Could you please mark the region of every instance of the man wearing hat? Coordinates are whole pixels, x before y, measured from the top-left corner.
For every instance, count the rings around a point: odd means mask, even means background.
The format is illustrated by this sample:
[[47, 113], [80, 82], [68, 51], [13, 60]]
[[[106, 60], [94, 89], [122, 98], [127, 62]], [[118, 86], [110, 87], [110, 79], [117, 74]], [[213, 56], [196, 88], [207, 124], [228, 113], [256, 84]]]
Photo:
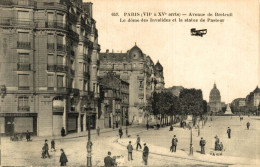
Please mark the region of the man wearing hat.
[[128, 154], [128, 161], [133, 160], [132, 156], [133, 146], [131, 145], [131, 141], [129, 141], [129, 145], [127, 146]]
[[114, 166], [114, 161], [111, 157], [111, 153], [109, 150], [108, 155], [108, 156], [104, 158], [104, 162], [105, 166], [104, 164], [105, 167], [110, 167]]
[[176, 152], [176, 150], [178, 139], [177, 140], [176, 136], [175, 134], [172, 140], [172, 152]]
[[201, 150], [201, 154], [205, 154], [205, 146], [206, 142], [203, 138], [202, 136], [200, 142]]
[[60, 158], [60, 166], [66, 166], [66, 164], [68, 161], [67, 157], [63, 149], [60, 149], [61, 153]]
[[230, 140], [231, 136], [231, 130], [229, 126], [227, 130], [228, 137]]
[[140, 137], [141, 136], [137, 135], [137, 139], [136, 143], [137, 143], [136, 149], [137, 151], [139, 146], [141, 150], [142, 148], [140, 142]]
[[48, 157], [49, 159], [50, 157], [48, 150], [49, 150], [49, 149], [47, 141], [48, 142], [47, 138], [46, 140], [45, 138], [44, 149], [45, 153]]
[[146, 145], [146, 143], [144, 143], [143, 156], [144, 157], [142, 157], [145, 165], [147, 165], [148, 161], [149, 149]]

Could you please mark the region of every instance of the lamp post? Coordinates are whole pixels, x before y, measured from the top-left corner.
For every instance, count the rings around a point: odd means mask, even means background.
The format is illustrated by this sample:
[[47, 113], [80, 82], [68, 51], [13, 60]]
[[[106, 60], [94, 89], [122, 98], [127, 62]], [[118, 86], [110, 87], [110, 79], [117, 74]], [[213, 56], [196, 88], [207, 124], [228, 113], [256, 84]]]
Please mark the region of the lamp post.
[[193, 150], [192, 137], [192, 122], [189, 123], [191, 132], [190, 135], [190, 154], [188, 155], [193, 155]]
[[[92, 156], [91, 158], [92, 146], [91, 138], [90, 134], [91, 136], [90, 129], [90, 120], [91, 118], [89, 113], [87, 112], [87, 117], [88, 125], [87, 123], [88, 129], [88, 135], [87, 150], [87, 167], [91, 167], [92, 166], [92, 162], [91, 160]], [[85, 110], [87, 111], [87, 109]]]

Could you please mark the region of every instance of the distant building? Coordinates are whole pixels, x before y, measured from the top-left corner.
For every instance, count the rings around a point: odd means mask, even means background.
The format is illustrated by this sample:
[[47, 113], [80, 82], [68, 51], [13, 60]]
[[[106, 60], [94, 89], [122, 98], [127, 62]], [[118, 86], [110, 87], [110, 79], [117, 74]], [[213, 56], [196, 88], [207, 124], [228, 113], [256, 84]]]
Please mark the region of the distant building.
[[124, 80], [129, 83], [129, 107], [128, 114], [129, 122], [136, 123], [145, 123], [145, 119], [146, 113], [143, 109], [145, 106], [149, 105], [148, 100], [151, 98], [152, 94], [155, 90], [159, 91], [164, 88], [164, 84], [163, 69], [158, 61], [156, 68], [151, 58], [143, 53], [141, 49], [136, 45], [129, 50], [125, 53], [116, 53], [110, 52], [107, 49], [106, 52], [100, 54], [100, 76], [105, 76], [107, 73], [112, 72], [120, 76], [120, 79]]
[[110, 128], [116, 125], [116, 121], [117, 122], [119, 126], [126, 125], [126, 123], [128, 119], [129, 97], [129, 83], [120, 79], [120, 76], [115, 75], [115, 74], [111, 72], [101, 78], [100, 81], [100, 96], [102, 101], [101, 104], [100, 122], [99, 124], [100, 128]]
[[246, 106], [246, 99], [244, 98], [236, 98], [238, 99], [234, 99], [231, 104], [233, 106], [238, 107], [242, 107]]
[[258, 85], [253, 92], [250, 92], [250, 94], [246, 96], [246, 105], [250, 107], [257, 107], [259, 105], [260, 99], [260, 88], [259, 90]]
[[217, 88], [216, 84], [214, 83], [213, 89], [210, 91], [209, 100], [208, 107], [209, 105], [209, 112], [212, 113], [217, 113], [222, 111], [222, 107], [226, 106], [225, 105], [225, 103], [223, 102], [221, 102], [221, 97], [220, 92]]

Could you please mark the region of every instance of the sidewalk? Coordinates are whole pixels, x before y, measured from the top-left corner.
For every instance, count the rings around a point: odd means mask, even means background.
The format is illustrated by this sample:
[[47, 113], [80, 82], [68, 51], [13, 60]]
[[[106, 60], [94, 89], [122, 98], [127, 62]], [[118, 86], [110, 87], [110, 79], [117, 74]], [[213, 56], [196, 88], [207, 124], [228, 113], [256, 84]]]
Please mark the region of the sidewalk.
[[[31, 136], [32, 143], [34, 141], [44, 141], [45, 139], [50, 140], [55, 140], [66, 139], [70, 139], [84, 137], [88, 136], [88, 131], [83, 131], [81, 132], [77, 132], [68, 134], [65, 136], [64, 137], [60, 136]], [[114, 132], [118, 132], [119, 128], [114, 128], [116, 129], [110, 128], [103, 128], [105, 129], [100, 129], [100, 135], [105, 133]], [[144, 129], [143, 125], [132, 125], [127, 127], [129, 129], [140, 127], [143, 127]], [[91, 136], [94, 135], [98, 136], [97, 135], [97, 131], [96, 129], [92, 129], [90, 130]], [[9, 140], [11, 138], [8, 136], [3, 136], [5, 137], [1, 137], [1, 139], [5, 140]], [[125, 135], [125, 129], [127, 128], [124, 126], [122, 128]], [[24, 136], [23, 141], [25, 141], [26, 140]], [[15, 140], [14, 142], [16, 142]]]

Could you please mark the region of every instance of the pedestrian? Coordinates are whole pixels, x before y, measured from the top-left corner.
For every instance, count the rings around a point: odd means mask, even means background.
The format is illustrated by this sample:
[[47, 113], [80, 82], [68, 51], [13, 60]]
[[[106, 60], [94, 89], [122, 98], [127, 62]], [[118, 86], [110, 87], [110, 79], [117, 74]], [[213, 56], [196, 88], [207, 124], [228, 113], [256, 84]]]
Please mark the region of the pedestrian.
[[45, 154], [49, 159], [50, 157], [49, 153], [48, 150], [49, 152], [48, 142], [47, 144], [48, 140], [46, 139], [45, 138], [44, 148]]
[[127, 146], [128, 154], [128, 161], [133, 160], [132, 156], [133, 146], [131, 145], [131, 141], [129, 141], [129, 145]]
[[54, 152], [56, 151], [55, 147], [55, 143], [54, 139], [52, 139], [51, 144], [51, 151], [55, 151]]
[[103, 166], [107, 167], [111, 167], [115, 165], [114, 161], [111, 157], [111, 153], [109, 150], [108, 155], [108, 156], [104, 158], [104, 163], [105, 165]]
[[62, 127], [61, 132], [61, 136], [64, 137], [65, 135], [65, 131], [64, 127]]
[[200, 136], [200, 126], [198, 124], [198, 136]]
[[60, 149], [61, 153], [60, 158], [60, 166], [66, 166], [66, 164], [68, 161], [67, 157], [63, 149]]
[[219, 150], [222, 151], [223, 151], [223, 145], [221, 141], [219, 145]]
[[171, 124], [170, 129], [169, 131], [173, 131], [173, 126]]
[[97, 131], [98, 137], [100, 134], [100, 128], [98, 126]]
[[140, 137], [141, 136], [137, 135], [137, 139], [136, 143], [137, 145], [136, 146], [136, 150], [138, 150], [139, 145], [141, 150], [142, 148], [140, 142]]
[[30, 142], [30, 133], [27, 129], [26, 136], [27, 143], [29, 140]]
[[147, 122], [146, 127], [148, 131], [149, 128], [149, 124]]
[[228, 137], [230, 140], [231, 136], [231, 130], [229, 126], [227, 130]]
[[249, 130], [250, 126], [250, 122], [247, 122], [247, 130]]
[[119, 134], [120, 138], [121, 138], [123, 134], [122, 127], [120, 127], [119, 132]]
[[215, 150], [219, 150], [219, 139], [217, 135], [215, 137]]
[[146, 145], [146, 143], [144, 143], [143, 156], [142, 157], [145, 165], [149, 164], [148, 163], [148, 161], [149, 149]]
[[175, 134], [172, 140], [172, 152], [176, 152], [177, 145], [178, 139], [177, 140], [176, 136]]
[[203, 138], [202, 136], [200, 142], [201, 150], [201, 154], [205, 154], [205, 146], [206, 142]]

